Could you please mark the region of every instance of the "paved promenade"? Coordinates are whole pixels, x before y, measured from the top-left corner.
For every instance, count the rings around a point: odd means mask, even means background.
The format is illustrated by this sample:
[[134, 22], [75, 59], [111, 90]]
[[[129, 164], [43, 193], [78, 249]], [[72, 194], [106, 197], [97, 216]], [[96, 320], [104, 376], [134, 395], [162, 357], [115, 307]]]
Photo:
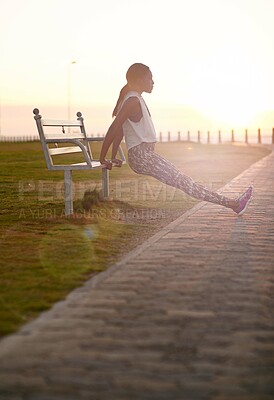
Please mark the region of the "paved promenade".
[[202, 202], [165, 228], [126, 257], [122, 262], [87, 282], [85, 286], [71, 293], [66, 300], [55, 305], [51, 310], [23, 328], [18, 334], [9, 337], [0, 342], [0, 400], [235, 400], [273, 400], [274, 396], [274, 153], [252, 166], [222, 190], [230, 196], [238, 195], [252, 183], [255, 189], [254, 197], [247, 212], [239, 218], [233, 212], [218, 206]]

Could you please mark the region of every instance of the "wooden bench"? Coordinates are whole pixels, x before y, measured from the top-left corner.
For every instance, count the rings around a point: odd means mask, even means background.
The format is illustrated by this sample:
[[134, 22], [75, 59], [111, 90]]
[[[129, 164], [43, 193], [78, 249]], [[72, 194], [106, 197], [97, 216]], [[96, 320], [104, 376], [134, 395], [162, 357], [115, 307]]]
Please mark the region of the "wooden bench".
[[[65, 215], [73, 214], [73, 204], [72, 173], [73, 170], [91, 170], [102, 169], [102, 196], [105, 198], [109, 196], [109, 170], [97, 160], [93, 158], [90, 142], [101, 141], [105, 139], [101, 137], [91, 138], [87, 137], [83, 118], [81, 112], [77, 112], [77, 120], [55, 120], [43, 119], [39, 113], [39, 109], [35, 108], [33, 111], [46, 162], [48, 170], [64, 170], [64, 188], [65, 210]], [[71, 164], [67, 163], [55, 163], [57, 156], [72, 154], [73, 153], [82, 153], [84, 162]], [[125, 157], [122, 149], [120, 145], [119, 150], [119, 154], [122, 161], [125, 162]], [[63, 147], [58, 147], [60, 143]]]

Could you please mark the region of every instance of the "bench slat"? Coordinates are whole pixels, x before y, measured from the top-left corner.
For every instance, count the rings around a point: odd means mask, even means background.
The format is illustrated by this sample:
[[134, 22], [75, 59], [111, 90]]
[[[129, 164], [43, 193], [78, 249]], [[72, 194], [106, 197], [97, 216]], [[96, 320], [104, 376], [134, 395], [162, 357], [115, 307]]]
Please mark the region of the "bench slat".
[[78, 127], [82, 126], [82, 122], [77, 120], [56, 120], [46, 119], [42, 119], [41, 122], [42, 125], [45, 126], [64, 126], [71, 127], [75, 126]]
[[82, 151], [80, 147], [74, 146], [70, 146], [72, 147], [67, 147], [53, 148], [49, 149], [49, 154], [52, 155], [58, 155], [74, 153], [81, 152], [82, 154]]
[[86, 162], [82, 163], [78, 163], [67, 165], [54, 165], [49, 168], [49, 170], [64, 170], [62, 171], [69, 170], [83, 170], [102, 169], [100, 170], [104, 169], [104, 168], [99, 161], [92, 161], [90, 166]]
[[80, 132], [74, 133], [69, 133], [67, 132], [64, 134], [61, 132], [52, 133], [48, 133], [44, 132], [45, 140], [50, 139], [54, 141], [54, 139], [84, 139], [84, 134]]
[[[100, 161], [91, 161], [91, 167], [93, 168], [97, 167], [101, 167], [102, 169], [102, 163], [101, 165]], [[71, 164], [72, 166], [76, 166], [87, 165], [87, 163], [83, 162], [84, 163], [79, 163]]]

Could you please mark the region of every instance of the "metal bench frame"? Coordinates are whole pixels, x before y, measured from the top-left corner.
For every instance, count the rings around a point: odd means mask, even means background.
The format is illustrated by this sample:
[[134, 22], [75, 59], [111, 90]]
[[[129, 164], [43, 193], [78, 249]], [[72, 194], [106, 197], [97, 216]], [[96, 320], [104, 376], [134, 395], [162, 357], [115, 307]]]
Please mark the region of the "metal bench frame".
[[[43, 119], [39, 113], [39, 109], [35, 108], [33, 111], [40, 139], [46, 162], [47, 168], [50, 170], [64, 170], [64, 189], [65, 211], [65, 215], [69, 215], [73, 214], [73, 201], [72, 178], [72, 170], [89, 170], [102, 169], [102, 194], [103, 198], [107, 198], [109, 195], [109, 170], [97, 160], [94, 160], [90, 146], [90, 142], [103, 141], [104, 137], [87, 137], [84, 123], [84, 119], [81, 112], [77, 112], [77, 120], [53, 120]], [[85, 161], [81, 163], [69, 164], [54, 164], [52, 156], [70, 154], [72, 153], [82, 153]], [[59, 131], [47, 133], [43, 127], [51, 127], [62, 128]], [[120, 145], [118, 152], [122, 161], [125, 162], [125, 157], [122, 149]], [[77, 132], [71, 132], [71, 128], [76, 129], [77, 127]], [[49, 146], [55, 143], [55, 149]], [[62, 144], [66, 147], [58, 147], [58, 144]], [[68, 142], [71, 146], [65, 146]], [[69, 128], [67, 133], [65, 128]]]

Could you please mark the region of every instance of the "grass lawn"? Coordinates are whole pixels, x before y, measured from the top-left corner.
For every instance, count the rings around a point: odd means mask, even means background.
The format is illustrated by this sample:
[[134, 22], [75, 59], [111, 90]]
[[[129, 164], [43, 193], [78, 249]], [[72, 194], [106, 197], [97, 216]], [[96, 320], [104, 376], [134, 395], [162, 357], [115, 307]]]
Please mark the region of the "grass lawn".
[[[103, 202], [97, 199], [93, 192], [96, 188], [100, 191], [101, 177], [100, 171], [78, 171], [73, 173], [75, 199], [74, 203], [75, 213], [73, 217], [64, 217], [63, 184], [63, 172], [47, 170], [39, 141], [30, 143], [0, 143], [0, 184], [0, 266], [1, 270], [0, 287], [0, 336], [14, 332], [23, 324], [51, 306], [55, 302], [63, 298], [74, 288], [80, 285], [93, 274], [106, 269], [130, 250], [198, 202], [175, 189], [166, 186], [149, 177], [138, 176], [131, 171], [128, 165], [112, 170], [110, 176], [111, 200]], [[169, 159], [183, 171], [197, 180], [216, 190], [269, 152], [266, 148], [258, 146], [234, 145], [205, 145], [181, 142], [183, 143], [162, 143], [157, 145], [157, 151]], [[94, 152], [99, 153], [99, 146]]]

